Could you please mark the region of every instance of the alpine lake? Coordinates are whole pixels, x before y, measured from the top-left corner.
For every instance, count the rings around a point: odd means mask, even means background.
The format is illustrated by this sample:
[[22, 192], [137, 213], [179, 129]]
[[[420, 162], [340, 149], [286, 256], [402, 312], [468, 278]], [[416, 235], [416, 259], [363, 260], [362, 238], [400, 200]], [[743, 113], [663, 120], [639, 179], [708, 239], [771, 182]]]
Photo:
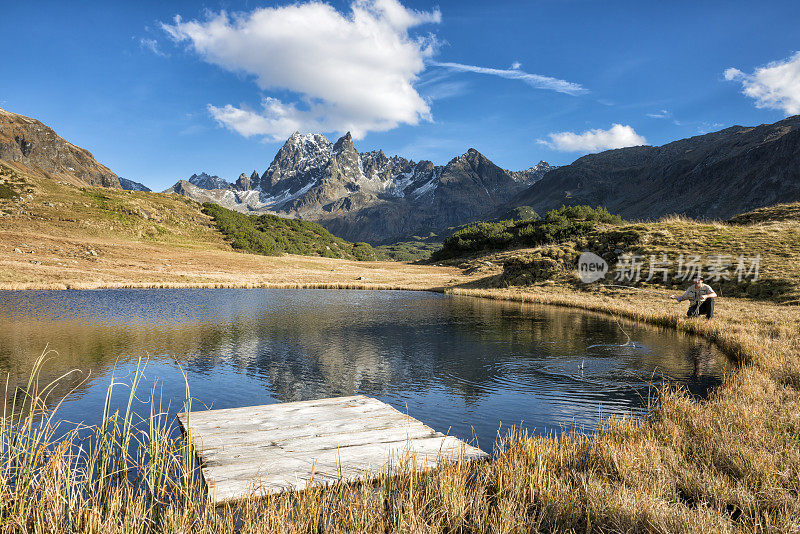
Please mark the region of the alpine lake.
[[169, 414], [182, 412], [188, 389], [195, 409], [226, 408], [362, 394], [384, 401], [435, 429], [490, 450], [497, 437], [513, 426], [538, 435], [574, 430], [590, 432], [609, 415], [643, 416], [657, 387], [665, 381], [704, 399], [719, 382], [728, 363], [724, 355], [708, 341], [677, 332], [584, 311], [425, 292], [396, 291], [242, 289], [126, 289], [120, 290], [0, 291], [0, 373], [7, 374], [6, 399], [26, 386], [35, 361], [45, 350], [49, 351], [39, 379], [40, 386], [55, 381], [46, 400], [62, 421], [94, 424], [100, 421], [109, 386], [112, 382], [111, 407], [124, 412], [137, 364], [143, 371], [133, 408], [146, 418], [152, 403]]

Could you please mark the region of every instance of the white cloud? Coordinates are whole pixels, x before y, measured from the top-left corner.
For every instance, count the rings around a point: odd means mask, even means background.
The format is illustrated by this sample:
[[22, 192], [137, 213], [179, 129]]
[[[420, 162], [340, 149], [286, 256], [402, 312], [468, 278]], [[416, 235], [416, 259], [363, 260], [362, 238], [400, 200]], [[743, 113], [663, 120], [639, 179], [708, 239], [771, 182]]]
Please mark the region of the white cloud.
[[425, 99], [432, 101], [441, 100], [458, 96], [465, 94], [467, 91], [469, 86], [466, 82], [456, 81], [452, 81], [450, 82], [441, 82], [424, 87], [421, 92]]
[[697, 128], [697, 132], [700, 134], [705, 134], [717, 131], [723, 128], [724, 124], [717, 122], [709, 122], [703, 121]]
[[756, 68], [752, 74], [746, 74], [737, 68], [728, 68], [724, 73], [725, 80], [741, 82], [743, 89], [742, 94], [754, 99], [758, 108], [779, 109], [784, 111], [787, 115], [800, 114], [800, 52], [796, 52], [793, 56], [785, 60], [772, 62], [763, 67]]
[[139, 38], [139, 45], [141, 49], [148, 50], [154, 54], [158, 56], [164, 57], [168, 57], [168, 54], [165, 53], [159, 48], [158, 43], [155, 39], [145, 38]]
[[261, 90], [287, 90], [296, 96], [295, 101], [286, 102], [273, 97], [264, 98], [261, 110], [256, 111], [232, 105], [209, 105], [208, 110], [220, 124], [245, 136], [264, 135], [276, 140], [284, 138], [294, 131], [342, 132], [349, 129], [357, 139], [370, 131], [385, 131], [402, 124], [414, 124], [431, 119], [429, 103], [415, 90], [414, 84], [436, 46], [436, 38], [410, 35], [409, 30], [423, 24], [441, 22], [439, 10], [424, 12], [407, 9], [396, 0], [354, 0], [347, 15], [327, 4], [313, 1], [272, 8], [260, 8], [248, 13], [229, 16], [225, 11], [211, 15], [204, 21], [184, 21], [177, 15], [173, 24], [160, 25], [177, 42], [187, 42], [206, 61], [233, 72], [243, 72], [252, 76]]
[[468, 72], [498, 76], [507, 79], [521, 80], [534, 88], [552, 90], [557, 92], [575, 95], [587, 93], [588, 91], [579, 84], [543, 75], [528, 73], [518, 69], [522, 65], [516, 61], [513, 65], [511, 69], [501, 69], [482, 67], [457, 63], [447, 62], [431, 62], [432, 65], [460, 72]]
[[659, 111], [654, 113], [646, 113], [647, 117], [653, 118], [662, 119], [670, 118], [673, 115], [667, 110], [663, 109]]
[[571, 132], [560, 132], [548, 134], [549, 140], [538, 140], [538, 142], [555, 150], [570, 152], [597, 152], [606, 150], [647, 144], [645, 138], [637, 134], [631, 126], [618, 124], [613, 124], [609, 130], [594, 129], [578, 134]]

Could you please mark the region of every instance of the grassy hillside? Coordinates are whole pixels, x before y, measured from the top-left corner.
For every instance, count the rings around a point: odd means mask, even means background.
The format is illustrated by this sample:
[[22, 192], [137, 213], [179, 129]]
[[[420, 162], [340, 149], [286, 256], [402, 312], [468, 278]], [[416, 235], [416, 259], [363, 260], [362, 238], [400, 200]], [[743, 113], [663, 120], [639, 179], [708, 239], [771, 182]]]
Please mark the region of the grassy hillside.
[[113, 237], [121, 241], [136, 241], [216, 248], [232, 248], [255, 253], [272, 255], [284, 253], [365, 260], [376, 259], [371, 246], [365, 243], [353, 244], [335, 237], [322, 227], [314, 223], [271, 216], [251, 217], [211, 204], [203, 205], [179, 195], [131, 191], [87, 186], [81, 187], [44, 177], [6, 163], [0, 163], [0, 229], [25, 229], [29, 232], [41, 231], [74, 237]]
[[[800, 302], [800, 203], [773, 206], [737, 216], [726, 222], [700, 222], [675, 216], [649, 223], [582, 219], [562, 221], [548, 230], [547, 216], [532, 226], [527, 223], [503, 223], [475, 225], [452, 236], [434, 257], [450, 257], [449, 263], [471, 265], [478, 261], [489, 261], [503, 266], [503, 271], [483, 279], [484, 285], [498, 287], [539, 285], [562, 282], [581, 289], [590, 289], [598, 284], [612, 285], [623, 284], [639, 288], [668, 289], [676, 292], [688, 285], [687, 274], [692, 270], [691, 263], [699, 264], [708, 281], [721, 296], [755, 298], [795, 304]], [[604, 258], [611, 269], [604, 279], [586, 287], [577, 277], [576, 264], [582, 251], [591, 251]], [[633, 264], [639, 272], [639, 280], [622, 277]], [[758, 278], [751, 269], [758, 263]]]
[[398, 263], [357, 261], [343, 258], [370, 259], [370, 247], [358, 244], [341, 245], [341, 255], [331, 258], [335, 248], [311, 251], [313, 255], [282, 254], [277, 256], [244, 254], [234, 249], [199, 203], [178, 195], [79, 186], [11, 162], [0, 162], [0, 225], [0, 289], [37, 289], [123, 287], [383, 287], [429, 288], [450, 285], [468, 280], [456, 267], [412, 266]]
[[569, 206], [547, 212], [544, 218], [512, 219], [493, 222], [483, 222], [468, 226], [457, 231], [444, 241], [442, 248], [432, 254], [431, 259], [437, 261], [490, 250], [502, 250], [515, 247], [540, 245], [563, 241], [588, 234], [598, 223], [619, 224], [623, 221], [619, 216], [613, 215], [603, 208], [593, 208], [586, 206]]
[[18, 164], [0, 161], [0, 186], [9, 188], [9, 194], [0, 194], [0, 230], [24, 230], [28, 233], [44, 232], [73, 238], [114, 237], [123, 241], [131, 240], [180, 245], [199, 245], [213, 247], [226, 247], [223, 238], [210, 222], [210, 218], [202, 213], [198, 203], [176, 195], [166, 195], [87, 186], [81, 187], [40, 174]]
[[335, 236], [319, 224], [304, 220], [284, 218], [268, 214], [257, 216], [243, 214], [212, 203], [204, 203], [202, 212], [212, 217], [214, 223], [221, 233], [229, 239], [233, 248], [257, 254], [270, 255], [285, 253], [362, 260], [376, 260], [376, 253], [368, 243], [351, 243]]

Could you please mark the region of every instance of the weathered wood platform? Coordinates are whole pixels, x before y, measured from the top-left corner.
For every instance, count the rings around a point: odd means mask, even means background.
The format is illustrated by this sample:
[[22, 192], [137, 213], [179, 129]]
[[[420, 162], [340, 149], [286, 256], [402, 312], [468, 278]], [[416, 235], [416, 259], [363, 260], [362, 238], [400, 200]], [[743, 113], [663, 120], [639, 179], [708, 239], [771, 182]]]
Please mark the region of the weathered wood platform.
[[187, 413], [178, 414], [184, 432], [190, 431], [211, 500], [217, 505], [238, 500], [253, 491], [270, 494], [338, 481], [364, 481], [378, 477], [387, 466], [396, 466], [411, 456], [422, 469], [435, 468], [442, 460], [475, 459], [488, 457], [486, 453], [455, 438], [435, 431], [417, 420], [378, 400], [360, 395], [356, 396], [249, 407], [191, 412], [187, 422]]

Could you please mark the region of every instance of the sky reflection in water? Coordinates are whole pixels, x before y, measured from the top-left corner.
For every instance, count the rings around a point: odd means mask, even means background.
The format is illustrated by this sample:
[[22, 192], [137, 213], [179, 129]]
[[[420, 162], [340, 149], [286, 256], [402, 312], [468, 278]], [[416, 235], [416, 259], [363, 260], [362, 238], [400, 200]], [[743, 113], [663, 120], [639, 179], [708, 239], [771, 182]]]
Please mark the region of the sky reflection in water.
[[[420, 292], [393, 291], [218, 289], [150, 289], [128, 290], [0, 292], [0, 370], [10, 373], [10, 387], [25, 384], [33, 362], [46, 346], [56, 351], [46, 367], [45, 378], [55, 377], [72, 368], [81, 370], [58, 383], [53, 401], [72, 392], [59, 411], [62, 418], [73, 421], [97, 422], [112, 375], [125, 381], [140, 355], [149, 359], [139, 397], [146, 400], [154, 386], [163, 406], [179, 412], [185, 395], [184, 370], [197, 408], [202, 404], [223, 408], [359, 394], [377, 397], [438, 430], [468, 439], [474, 436], [489, 450], [500, 426], [522, 425], [532, 431], [546, 433], [576, 425], [591, 431], [598, 423], [598, 414], [642, 413], [651, 383], [667, 378], [702, 396], [719, 383], [726, 359], [708, 342], [672, 331], [622, 322], [625, 332], [613, 318], [580, 311]], [[119, 386], [114, 400], [121, 405], [128, 391]]]

